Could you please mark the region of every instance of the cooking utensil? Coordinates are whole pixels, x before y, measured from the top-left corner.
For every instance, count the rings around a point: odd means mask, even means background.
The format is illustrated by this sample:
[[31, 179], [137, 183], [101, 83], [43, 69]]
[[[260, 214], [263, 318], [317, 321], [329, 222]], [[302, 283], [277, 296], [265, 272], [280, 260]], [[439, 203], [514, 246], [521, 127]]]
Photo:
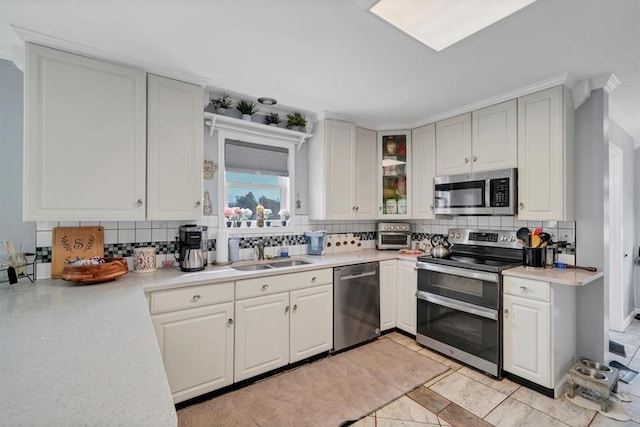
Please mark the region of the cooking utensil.
[[516, 235], [518, 239], [523, 241], [525, 246], [530, 246], [530, 232], [528, 228], [527, 227], [523, 227], [519, 229], [518, 228]]
[[432, 248], [431, 255], [435, 258], [445, 258], [449, 257], [451, 253], [451, 249], [450, 249], [453, 245], [449, 242], [442, 236], [438, 235], [434, 235], [431, 239]]
[[63, 270], [65, 264], [65, 260], [77, 258], [86, 259], [94, 256], [103, 257], [104, 253], [104, 228], [95, 226], [93, 227], [57, 227], [53, 229], [53, 236], [51, 274], [51, 278], [61, 278]]
[[533, 235], [538, 235], [543, 232], [543, 229], [541, 228], [536, 228], [533, 233]]
[[545, 232], [541, 232], [540, 234], [539, 232], [539, 236], [545, 244], [551, 241], [552, 240], [552, 236], [549, 233]]
[[571, 268], [576, 269], [580, 269], [592, 272], [597, 272], [597, 268], [595, 267], [588, 267], [571, 265], [563, 263], [557, 263], [556, 262], [555, 267], [559, 269]]

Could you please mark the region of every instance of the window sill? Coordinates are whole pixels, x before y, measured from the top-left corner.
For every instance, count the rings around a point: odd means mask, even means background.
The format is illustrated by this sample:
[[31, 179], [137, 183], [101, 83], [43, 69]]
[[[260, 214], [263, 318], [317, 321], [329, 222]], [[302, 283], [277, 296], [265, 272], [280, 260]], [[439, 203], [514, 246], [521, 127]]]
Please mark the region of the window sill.
[[257, 234], [266, 235], [289, 234], [295, 232], [295, 227], [291, 222], [286, 226], [282, 226], [258, 227], [254, 224], [250, 227], [246, 227], [246, 225], [241, 227], [226, 227], [226, 223], [222, 229], [226, 230], [230, 235], [237, 234], [235, 235]]

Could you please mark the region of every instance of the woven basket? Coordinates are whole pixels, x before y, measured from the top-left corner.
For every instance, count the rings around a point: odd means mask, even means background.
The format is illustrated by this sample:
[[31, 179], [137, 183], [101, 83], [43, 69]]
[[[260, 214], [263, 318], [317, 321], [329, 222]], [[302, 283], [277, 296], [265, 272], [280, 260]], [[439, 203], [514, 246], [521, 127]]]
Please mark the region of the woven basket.
[[104, 258], [105, 264], [89, 265], [81, 265], [77, 266], [69, 265], [64, 266], [61, 279], [72, 282], [78, 285], [94, 284], [108, 282], [116, 279], [128, 273], [128, 265], [125, 258]]

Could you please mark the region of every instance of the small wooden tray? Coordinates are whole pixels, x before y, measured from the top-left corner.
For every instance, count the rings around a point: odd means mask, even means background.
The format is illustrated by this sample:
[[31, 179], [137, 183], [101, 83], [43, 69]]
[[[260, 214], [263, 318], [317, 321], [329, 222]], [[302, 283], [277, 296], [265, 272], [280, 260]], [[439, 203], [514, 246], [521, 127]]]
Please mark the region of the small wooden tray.
[[102, 283], [114, 280], [128, 273], [128, 265], [125, 258], [104, 258], [105, 264], [89, 265], [81, 265], [77, 266], [69, 265], [64, 266], [61, 279], [72, 282], [78, 285], [82, 285]]

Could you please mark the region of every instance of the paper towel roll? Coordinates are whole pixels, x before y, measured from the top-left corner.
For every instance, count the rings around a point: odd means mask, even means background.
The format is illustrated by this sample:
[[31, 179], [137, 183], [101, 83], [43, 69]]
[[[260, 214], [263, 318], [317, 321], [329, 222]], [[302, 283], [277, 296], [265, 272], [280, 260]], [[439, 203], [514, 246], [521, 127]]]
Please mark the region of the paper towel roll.
[[228, 231], [224, 230], [225, 229], [221, 229], [217, 231], [216, 238], [216, 263], [226, 263], [229, 261], [228, 256]]

